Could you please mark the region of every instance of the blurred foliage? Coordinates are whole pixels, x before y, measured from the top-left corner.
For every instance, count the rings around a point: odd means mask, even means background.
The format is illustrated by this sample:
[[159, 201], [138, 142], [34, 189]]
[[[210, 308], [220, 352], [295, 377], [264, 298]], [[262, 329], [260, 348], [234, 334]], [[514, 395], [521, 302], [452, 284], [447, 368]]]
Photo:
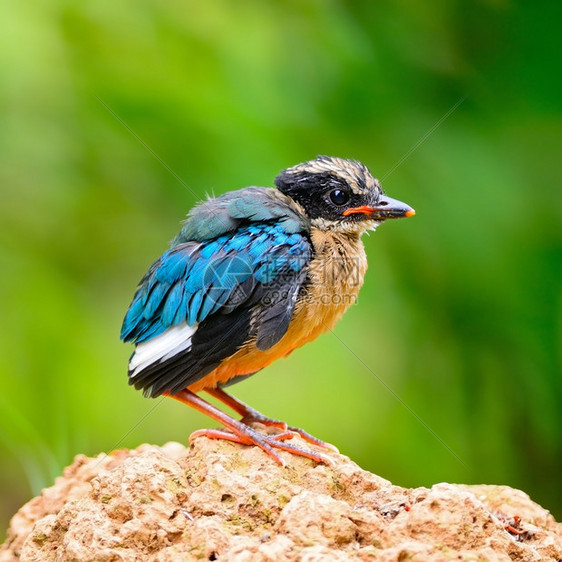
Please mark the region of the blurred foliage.
[[[48, 484], [77, 453], [93, 454], [145, 442], [181, 441], [211, 421], [170, 400], [150, 402], [126, 385], [126, 364], [131, 348], [118, 342], [120, 323], [138, 280], [174, 236], [185, 213], [200, 197], [248, 185], [270, 185], [280, 169], [323, 153], [361, 159], [383, 180], [387, 193], [416, 207], [416, 218], [385, 225], [366, 241], [370, 267], [359, 305], [349, 311], [336, 330], [233, 389], [235, 394], [269, 415], [288, 420], [333, 443], [366, 468], [405, 486], [429, 485], [438, 481], [507, 484], [521, 488], [562, 519], [561, 268], [560, 150], [562, 145], [561, 4], [557, 2], [524, 3], [504, 0], [368, 2], [327, 0], [110, 2], [104, 1], [3, 2], [0, 41], [0, 184], [2, 188], [0, 243], [0, 377], [1, 527], [20, 504]], [[463, 97], [463, 103], [432, 131], [441, 118]]]

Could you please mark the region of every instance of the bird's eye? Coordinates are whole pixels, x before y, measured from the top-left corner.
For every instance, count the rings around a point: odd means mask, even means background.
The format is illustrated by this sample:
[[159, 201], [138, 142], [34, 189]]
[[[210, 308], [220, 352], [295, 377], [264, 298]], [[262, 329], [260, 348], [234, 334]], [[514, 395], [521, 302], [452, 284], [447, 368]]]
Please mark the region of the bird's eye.
[[342, 206], [348, 202], [350, 198], [348, 193], [341, 189], [337, 188], [330, 191], [329, 196], [332, 203], [338, 206]]

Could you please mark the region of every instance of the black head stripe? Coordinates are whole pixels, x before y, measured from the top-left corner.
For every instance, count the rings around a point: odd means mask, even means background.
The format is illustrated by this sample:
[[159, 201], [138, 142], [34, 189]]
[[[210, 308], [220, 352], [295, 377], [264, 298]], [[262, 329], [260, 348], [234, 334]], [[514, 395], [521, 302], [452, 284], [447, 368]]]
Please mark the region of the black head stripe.
[[312, 174], [304, 170], [300, 171], [294, 171], [290, 169], [284, 171], [276, 178], [275, 183], [279, 190], [293, 199], [303, 206], [307, 211], [309, 218], [313, 219], [323, 215], [323, 207], [320, 203], [321, 197], [332, 189], [339, 188], [350, 192], [350, 188], [344, 180], [332, 172], [320, 172]]

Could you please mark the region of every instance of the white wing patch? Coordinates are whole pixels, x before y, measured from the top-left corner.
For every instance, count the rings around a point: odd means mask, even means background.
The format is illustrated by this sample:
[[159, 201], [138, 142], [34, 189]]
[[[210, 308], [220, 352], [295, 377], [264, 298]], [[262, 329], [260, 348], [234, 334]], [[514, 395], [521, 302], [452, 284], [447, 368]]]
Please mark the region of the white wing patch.
[[191, 339], [198, 326], [198, 322], [190, 326], [185, 322], [177, 326], [170, 328], [163, 333], [147, 341], [137, 345], [129, 363], [130, 376], [134, 377], [151, 364], [167, 360], [181, 352], [188, 350], [191, 346]]

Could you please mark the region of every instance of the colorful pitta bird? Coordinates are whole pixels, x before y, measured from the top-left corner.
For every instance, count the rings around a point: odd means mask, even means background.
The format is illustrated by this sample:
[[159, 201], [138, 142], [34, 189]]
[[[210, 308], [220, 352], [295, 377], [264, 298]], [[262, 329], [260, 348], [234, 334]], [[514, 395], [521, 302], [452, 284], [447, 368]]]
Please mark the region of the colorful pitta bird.
[[[287, 442], [296, 435], [328, 451], [337, 449], [302, 430], [266, 417], [226, 392], [225, 387], [251, 375], [334, 327], [347, 308], [354, 303], [368, 265], [360, 235], [389, 219], [413, 216], [416, 212], [407, 205], [384, 195], [379, 183], [361, 162], [319, 155], [316, 159], [285, 169], [275, 180], [276, 188], [248, 187], [207, 200], [192, 209], [170, 248], [150, 268], [141, 281], [123, 322], [121, 339], [136, 345], [129, 362], [129, 383], [149, 397], [171, 396], [222, 423], [225, 429], [205, 429], [194, 432], [189, 440], [201, 435], [260, 447], [278, 462], [285, 464], [276, 450], [283, 450], [329, 464], [329, 455]], [[236, 420], [196, 394], [205, 391], [237, 412], [242, 419]], [[277, 433], [258, 431], [254, 422], [278, 428]]]

